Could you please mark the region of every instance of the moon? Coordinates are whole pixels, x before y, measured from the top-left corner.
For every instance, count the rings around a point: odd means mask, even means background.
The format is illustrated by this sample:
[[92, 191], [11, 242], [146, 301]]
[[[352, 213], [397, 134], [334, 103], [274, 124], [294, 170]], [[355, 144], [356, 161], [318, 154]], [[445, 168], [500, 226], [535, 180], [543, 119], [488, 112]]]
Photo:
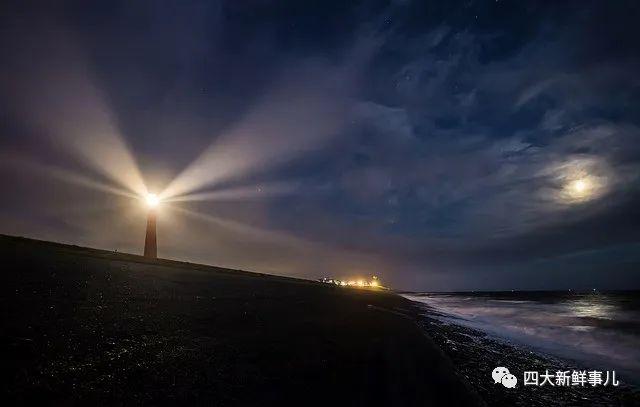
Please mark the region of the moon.
[[577, 206], [601, 199], [611, 191], [616, 181], [617, 176], [604, 159], [596, 157], [581, 157], [559, 161], [547, 167], [542, 174], [547, 176], [552, 183], [553, 187], [546, 190], [553, 201], [561, 205], [555, 208], [570, 206]]
[[562, 195], [565, 202], [572, 204], [580, 203], [593, 200], [599, 197], [605, 193], [605, 180], [589, 174], [582, 174], [580, 177], [567, 181], [563, 189]]
[[588, 192], [589, 184], [589, 183], [587, 178], [583, 178], [577, 180], [572, 183], [571, 187], [576, 195], [582, 195]]

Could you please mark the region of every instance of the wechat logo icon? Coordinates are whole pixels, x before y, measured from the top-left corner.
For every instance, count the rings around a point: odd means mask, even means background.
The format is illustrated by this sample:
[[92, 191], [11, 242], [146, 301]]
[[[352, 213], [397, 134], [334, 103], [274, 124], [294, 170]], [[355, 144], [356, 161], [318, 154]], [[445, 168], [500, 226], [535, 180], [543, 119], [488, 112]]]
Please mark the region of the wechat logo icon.
[[508, 368], [504, 367], [496, 367], [492, 372], [492, 379], [494, 380], [494, 384], [501, 383], [504, 387], [509, 388], [514, 388], [517, 383], [517, 378], [509, 372]]

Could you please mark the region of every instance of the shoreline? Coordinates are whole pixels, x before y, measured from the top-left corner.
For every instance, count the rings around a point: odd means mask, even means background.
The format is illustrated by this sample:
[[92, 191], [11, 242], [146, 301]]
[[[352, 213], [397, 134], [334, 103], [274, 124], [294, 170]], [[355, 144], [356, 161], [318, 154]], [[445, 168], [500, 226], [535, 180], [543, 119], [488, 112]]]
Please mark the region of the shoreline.
[[[504, 406], [595, 405], [635, 405], [640, 403], [640, 391], [637, 386], [622, 383], [617, 387], [550, 387], [522, 386], [522, 379], [525, 371], [553, 372], [571, 370], [586, 370], [576, 362], [561, 359], [521, 345], [512, 343], [505, 339], [494, 337], [482, 331], [449, 322], [442, 321], [438, 316], [448, 317], [426, 304], [412, 301], [419, 316], [419, 323], [425, 331], [440, 348], [452, 361], [457, 374], [465, 379], [473, 390], [490, 406]], [[499, 384], [495, 384], [491, 378], [491, 371], [498, 366], [506, 366], [519, 380], [517, 388], [507, 389]]]

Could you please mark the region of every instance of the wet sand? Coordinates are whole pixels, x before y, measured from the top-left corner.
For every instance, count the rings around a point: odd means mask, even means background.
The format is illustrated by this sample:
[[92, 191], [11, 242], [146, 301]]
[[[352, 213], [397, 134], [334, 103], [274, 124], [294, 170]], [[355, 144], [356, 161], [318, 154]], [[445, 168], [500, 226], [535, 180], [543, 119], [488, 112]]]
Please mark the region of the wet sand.
[[38, 403], [48, 405], [128, 404], [165, 405], [420, 405], [479, 405], [481, 400], [456, 373], [451, 362], [419, 326], [415, 305], [394, 293], [334, 287], [320, 283], [168, 261], [148, 261], [142, 257], [4, 236], [0, 236], [0, 256], [4, 260], [1, 285], [2, 317], [2, 400], [11, 404]]

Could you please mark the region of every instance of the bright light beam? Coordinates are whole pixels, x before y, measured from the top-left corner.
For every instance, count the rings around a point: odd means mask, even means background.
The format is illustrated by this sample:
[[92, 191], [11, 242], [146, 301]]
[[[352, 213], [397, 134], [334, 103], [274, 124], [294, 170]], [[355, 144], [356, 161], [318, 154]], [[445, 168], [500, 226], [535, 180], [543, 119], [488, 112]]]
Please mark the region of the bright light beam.
[[169, 208], [197, 220], [209, 222], [223, 228], [261, 240], [274, 243], [280, 243], [298, 247], [308, 247], [319, 244], [310, 242], [300, 238], [296, 237], [284, 232], [269, 230], [252, 226], [239, 222], [221, 218], [216, 216], [210, 215], [180, 207], [176, 205], [168, 205]]
[[166, 199], [165, 201], [171, 202], [206, 201], [221, 201], [244, 200], [256, 198], [262, 198], [293, 194], [299, 189], [299, 183], [293, 183], [281, 182], [279, 183], [260, 184], [253, 186], [246, 186], [209, 191], [202, 192], [184, 195]]
[[[300, 67], [296, 72], [287, 72], [270, 93], [233, 128], [219, 137], [197, 159], [178, 175], [160, 195], [162, 199], [172, 198], [244, 176], [258, 169], [263, 172], [297, 158], [322, 146], [335, 136], [338, 131], [345, 123], [349, 113], [348, 102], [345, 91], [349, 86], [345, 84], [347, 77], [340, 69], [313, 66], [309, 65]], [[308, 77], [321, 78], [329, 78], [319, 82], [309, 83]], [[324, 70], [324, 75], [319, 75], [318, 69]], [[336, 72], [333, 76], [326, 72]]]
[[376, 35], [368, 33], [357, 37], [341, 63], [335, 65], [322, 62], [316, 59], [292, 61], [271, 90], [237, 125], [221, 135], [196, 159], [176, 177], [160, 195], [163, 200], [187, 194], [243, 176], [259, 169], [264, 172], [296, 159], [325, 145], [334, 138], [349, 121], [353, 105], [351, 94], [358, 82], [359, 74], [375, 54], [384, 40]]
[[98, 181], [84, 175], [78, 174], [69, 170], [49, 165], [37, 163], [27, 160], [17, 160], [14, 155], [10, 157], [4, 157], [0, 162], [13, 168], [33, 172], [43, 176], [49, 177], [63, 182], [95, 190], [135, 199], [139, 196], [122, 188]]
[[187, 209], [174, 204], [165, 204], [166, 208], [182, 214], [199, 221], [203, 221], [232, 232], [257, 241], [271, 244], [282, 245], [304, 253], [310, 253], [311, 256], [318, 256], [333, 259], [343, 259], [344, 262], [360, 262], [358, 253], [347, 251], [339, 248], [331, 247], [322, 242], [313, 241], [302, 238], [283, 231], [277, 231], [260, 228], [236, 221], [222, 218], [215, 216]]
[[[23, 45], [18, 54], [1, 69], [2, 77], [11, 79], [3, 80], [2, 85], [10, 89], [15, 98], [11, 105], [38, 133], [47, 135], [54, 149], [61, 148], [70, 153], [81, 162], [122, 187], [140, 195], [147, 193], [143, 179], [131, 152], [119, 132], [101, 94], [93, 84], [82, 54], [60, 27], [44, 27], [41, 31], [29, 32], [12, 27], [7, 30]], [[48, 64], [39, 60], [43, 55], [47, 57]]]

